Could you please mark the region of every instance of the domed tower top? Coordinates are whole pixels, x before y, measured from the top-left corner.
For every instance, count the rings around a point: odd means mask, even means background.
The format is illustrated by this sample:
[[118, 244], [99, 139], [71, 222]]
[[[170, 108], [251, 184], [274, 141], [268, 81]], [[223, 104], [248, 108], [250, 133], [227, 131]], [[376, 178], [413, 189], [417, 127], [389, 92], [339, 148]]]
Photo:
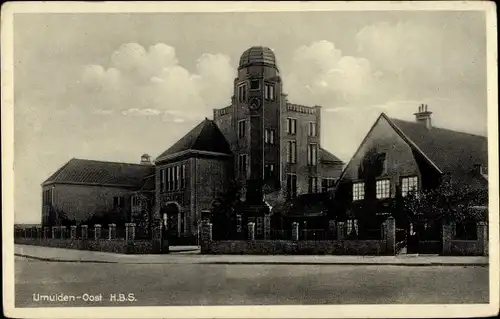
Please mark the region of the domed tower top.
[[241, 69], [250, 66], [267, 66], [275, 68], [277, 70], [277, 66], [275, 54], [270, 48], [261, 46], [254, 46], [244, 51], [241, 56], [238, 69]]

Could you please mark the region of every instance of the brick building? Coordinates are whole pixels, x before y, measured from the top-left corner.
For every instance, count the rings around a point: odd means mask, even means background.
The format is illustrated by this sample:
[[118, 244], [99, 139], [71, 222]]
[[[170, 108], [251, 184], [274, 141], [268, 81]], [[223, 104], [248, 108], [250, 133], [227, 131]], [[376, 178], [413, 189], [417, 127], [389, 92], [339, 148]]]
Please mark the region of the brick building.
[[353, 219], [362, 216], [378, 225], [389, 213], [391, 200], [399, 196], [405, 197], [412, 190], [417, 192], [435, 189], [445, 181], [450, 182], [453, 188], [464, 188], [488, 190], [487, 166], [488, 162], [488, 146], [486, 137], [436, 127], [432, 125], [431, 113], [426, 105], [420, 105], [415, 116], [415, 122], [405, 121], [389, 117], [383, 113], [376, 120], [343, 172], [337, 185], [336, 198], [353, 212]]
[[[174, 236], [191, 236], [196, 234], [202, 211], [211, 209], [214, 198], [225, 191], [229, 182], [236, 179], [243, 187], [243, 200], [249, 204], [275, 203], [293, 199], [299, 195], [331, 191], [343, 168], [342, 161], [321, 147], [321, 107], [294, 104], [289, 102], [283, 90], [283, 84], [274, 53], [267, 47], [251, 47], [242, 54], [239, 63], [237, 76], [234, 81], [234, 92], [231, 105], [213, 111], [213, 119], [205, 119], [155, 159], [155, 166], [73, 160], [57, 172], [43, 184], [43, 190], [55, 208], [67, 204], [67, 215], [78, 220], [95, 210], [107, 208], [113, 203], [110, 199], [123, 196], [125, 206], [132, 207], [123, 212], [130, 215], [134, 210], [134, 195], [154, 192], [152, 218], [163, 219]], [[97, 172], [101, 166], [114, 172], [100, 178]], [[61, 170], [72, 172], [61, 174], [72, 178], [56, 180]], [[53, 186], [57, 194], [65, 193], [64, 197], [49, 194]], [[79, 171], [88, 177], [81, 177]], [[64, 187], [57, 185], [64, 182]]]

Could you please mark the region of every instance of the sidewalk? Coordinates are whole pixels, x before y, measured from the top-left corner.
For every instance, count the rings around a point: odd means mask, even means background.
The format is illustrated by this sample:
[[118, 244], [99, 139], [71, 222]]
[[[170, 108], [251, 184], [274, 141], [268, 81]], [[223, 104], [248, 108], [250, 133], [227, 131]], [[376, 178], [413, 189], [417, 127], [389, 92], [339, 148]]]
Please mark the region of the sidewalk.
[[319, 256], [305, 255], [212, 255], [184, 254], [178, 253], [158, 255], [131, 255], [57, 248], [15, 244], [15, 255], [45, 261], [72, 262], [110, 263], [133, 264], [248, 264], [325, 265], [382, 265], [415, 266], [488, 266], [488, 257], [482, 256], [472, 257], [421, 255], [375, 256], [339, 256], [323, 255]]

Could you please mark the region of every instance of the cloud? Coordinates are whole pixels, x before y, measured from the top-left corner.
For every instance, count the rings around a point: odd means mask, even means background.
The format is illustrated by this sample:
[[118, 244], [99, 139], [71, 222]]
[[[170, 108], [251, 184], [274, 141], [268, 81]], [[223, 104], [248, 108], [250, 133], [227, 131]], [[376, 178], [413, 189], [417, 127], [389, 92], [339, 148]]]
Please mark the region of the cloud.
[[327, 107], [335, 107], [341, 105], [350, 105], [366, 101], [368, 96], [371, 100], [381, 100], [377, 96], [380, 92], [380, 81], [381, 73], [374, 71], [370, 61], [364, 58], [343, 55], [342, 51], [336, 48], [334, 43], [324, 40], [299, 47], [293, 54], [293, 68], [286, 74], [285, 89], [289, 94], [290, 98], [300, 103], [312, 104], [319, 104]]
[[221, 54], [203, 54], [196, 62], [196, 68], [193, 73], [181, 66], [177, 58], [175, 48], [162, 43], [158, 43], [146, 49], [142, 45], [135, 43], [127, 43], [122, 45], [110, 54], [110, 65], [89, 65], [83, 68], [78, 85], [75, 90], [71, 92], [71, 102], [86, 108], [91, 108], [102, 114], [102, 110], [113, 110], [125, 116], [137, 115], [148, 116], [164, 114], [166, 121], [170, 119], [169, 112], [177, 112], [176, 117], [177, 122], [186, 119], [197, 119], [209, 115], [213, 108], [220, 108], [229, 105], [232, 91], [232, 82], [236, 73], [228, 56]]

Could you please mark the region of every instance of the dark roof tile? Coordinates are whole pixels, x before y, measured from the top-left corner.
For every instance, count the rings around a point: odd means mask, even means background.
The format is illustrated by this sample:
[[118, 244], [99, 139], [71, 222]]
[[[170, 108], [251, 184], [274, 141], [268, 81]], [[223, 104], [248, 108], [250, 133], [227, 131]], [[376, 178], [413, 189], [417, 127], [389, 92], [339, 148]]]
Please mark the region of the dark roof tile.
[[92, 160], [78, 159], [72, 159], [63, 166], [45, 181], [42, 185], [46, 185], [56, 183], [90, 184], [120, 186], [124, 187], [139, 188], [142, 184], [143, 180], [146, 176], [154, 174], [154, 166], [150, 165], [132, 164], [128, 163], [110, 162]]
[[205, 119], [174, 144], [159, 156], [155, 161], [160, 161], [166, 157], [171, 155], [190, 150], [206, 151], [227, 154], [232, 154], [228, 143], [224, 136], [217, 126], [214, 121]]

